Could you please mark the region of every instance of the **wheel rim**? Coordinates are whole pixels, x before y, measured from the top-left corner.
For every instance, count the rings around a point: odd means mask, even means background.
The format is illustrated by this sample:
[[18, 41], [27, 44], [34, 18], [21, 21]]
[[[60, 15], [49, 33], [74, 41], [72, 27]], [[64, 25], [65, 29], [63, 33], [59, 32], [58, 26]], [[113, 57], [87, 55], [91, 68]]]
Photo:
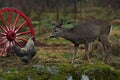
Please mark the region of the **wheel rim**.
[[5, 9], [1, 9], [0, 12], [0, 56], [1, 56], [6, 52], [7, 52], [9, 56], [11, 53], [12, 47], [15, 43], [16, 44], [21, 47], [23, 47], [26, 46], [21, 43], [26, 43], [29, 37], [30, 38], [32, 36], [34, 36], [34, 30], [32, 25], [30, 21], [23, 12], [20, 11], [16, 9], [12, 8], [3, 8]]

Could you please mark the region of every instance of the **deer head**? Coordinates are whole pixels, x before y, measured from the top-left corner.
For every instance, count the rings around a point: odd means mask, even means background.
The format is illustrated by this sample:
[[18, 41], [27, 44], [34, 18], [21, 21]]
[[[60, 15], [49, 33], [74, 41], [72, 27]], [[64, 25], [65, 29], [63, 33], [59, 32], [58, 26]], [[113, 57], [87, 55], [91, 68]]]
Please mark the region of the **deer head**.
[[64, 29], [63, 25], [66, 21], [67, 20], [62, 20], [56, 24], [53, 29], [51, 35], [50, 33], [50, 38], [62, 37], [63, 33], [64, 33]]

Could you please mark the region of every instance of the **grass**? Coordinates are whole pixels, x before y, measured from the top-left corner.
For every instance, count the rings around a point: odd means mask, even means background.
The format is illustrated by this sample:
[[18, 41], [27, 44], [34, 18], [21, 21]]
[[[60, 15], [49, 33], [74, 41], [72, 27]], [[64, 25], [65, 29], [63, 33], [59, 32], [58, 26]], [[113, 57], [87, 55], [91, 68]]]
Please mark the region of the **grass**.
[[[62, 39], [49, 39], [48, 37], [47, 41], [44, 37], [44, 39], [40, 39], [36, 38], [41, 42], [45, 43], [44, 47], [43, 45], [37, 46], [37, 51], [38, 51], [35, 57], [30, 61], [29, 65], [24, 66], [21, 62], [16, 56], [12, 56], [7, 58], [0, 58], [1, 63], [0, 64], [0, 80], [30, 80], [28, 79], [37, 80], [59, 80], [64, 79], [62, 80], [67, 80], [67, 78], [73, 76], [71, 77], [75, 80], [80, 80], [83, 76], [88, 76], [90, 80], [119, 80], [120, 78], [120, 71], [118, 70], [116, 70], [119, 69], [119, 57], [114, 57], [113, 55], [112, 61], [112, 65], [111, 66], [101, 63], [102, 59], [101, 61], [102, 56], [99, 56], [102, 54], [98, 54], [95, 50], [92, 54], [93, 55], [91, 58], [92, 62], [93, 62], [92, 64], [88, 64], [87, 61], [82, 59], [85, 54], [84, 49], [79, 48], [78, 51], [78, 53], [76, 57], [75, 64], [73, 65], [69, 64], [71, 63], [73, 47], [71, 46], [73, 46], [69, 41]], [[116, 69], [114, 68], [118, 68]], [[42, 41], [43, 40], [45, 41]], [[98, 58], [99, 57], [101, 58]]]
[[45, 41], [45, 43], [50, 44], [70, 44], [70, 42], [69, 41], [64, 39], [58, 39], [60, 38], [56, 39], [49, 39]]
[[83, 65], [79, 64], [74, 65], [68, 64], [55, 64], [47, 65], [49, 64], [45, 65], [41, 64], [31, 66], [27, 66], [20, 68], [12, 68], [1, 73], [3, 74], [0, 74], [0, 79], [7, 80], [27, 80], [25, 79], [30, 80], [28, 79], [33, 80], [62, 80], [60, 79], [65, 80], [69, 80], [68, 78], [71, 76], [72, 79], [76, 80], [80, 80], [83, 76], [84, 75], [85, 75], [91, 80], [95, 79], [96, 80], [119, 80], [120, 78], [120, 72], [113, 68], [109, 66], [102, 63], [97, 63], [95, 64], [81, 64]]

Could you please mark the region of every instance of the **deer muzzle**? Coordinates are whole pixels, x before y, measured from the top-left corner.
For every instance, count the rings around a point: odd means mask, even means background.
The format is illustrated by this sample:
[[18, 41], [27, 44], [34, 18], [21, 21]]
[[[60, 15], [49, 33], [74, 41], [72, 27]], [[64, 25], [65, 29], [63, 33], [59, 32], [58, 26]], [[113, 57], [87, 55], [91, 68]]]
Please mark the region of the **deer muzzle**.
[[55, 36], [52, 34], [50, 34], [50, 38], [54, 38]]

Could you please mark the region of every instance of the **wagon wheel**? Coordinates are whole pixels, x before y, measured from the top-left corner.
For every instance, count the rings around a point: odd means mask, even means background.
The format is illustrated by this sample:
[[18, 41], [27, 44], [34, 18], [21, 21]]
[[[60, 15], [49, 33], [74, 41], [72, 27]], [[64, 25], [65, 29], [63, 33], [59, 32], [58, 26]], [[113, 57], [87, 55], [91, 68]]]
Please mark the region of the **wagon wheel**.
[[4, 8], [0, 10], [0, 56], [1, 56], [7, 52], [7, 53], [9, 56], [12, 52], [11, 53], [12, 47], [15, 43], [16, 44], [21, 47], [24, 47], [24, 44], [22, 43], [26, 43], [29, 37], [30, 38], [32, 36], [34, 36], [34, 30], [32, 25], [30, 21], [23, 12], [20, 11], [16, 9], [12, 8]]

